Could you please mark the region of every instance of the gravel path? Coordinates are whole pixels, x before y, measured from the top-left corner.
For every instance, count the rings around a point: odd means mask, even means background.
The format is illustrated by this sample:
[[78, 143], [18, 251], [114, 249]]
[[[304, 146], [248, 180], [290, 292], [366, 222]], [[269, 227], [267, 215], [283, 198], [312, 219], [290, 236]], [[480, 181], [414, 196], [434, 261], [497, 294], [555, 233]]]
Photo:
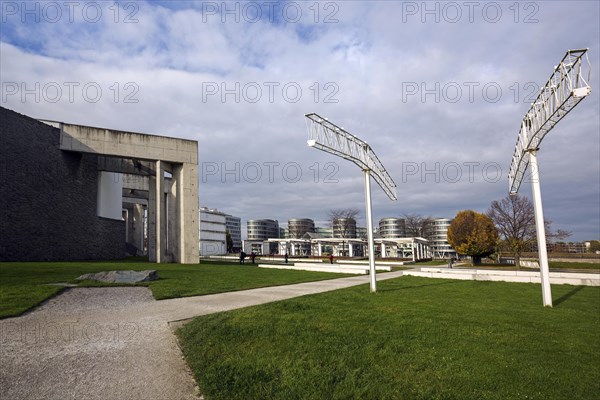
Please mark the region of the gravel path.
[[[201, 315], [255, 305], [367, 283], [368, 276], [354, 277], [220, 294], [159, 301], [154, 300], [149, 289], [144, 287], [88, 288], [71, 288], [21, 317], [0, 320], [0, 399], [104, 399], [185, 400], [199, 398], [195, 384], [169, 324], [183, 321]], [[378, 275], [378, 281], [401, 276], [402, 271]]]
[[68, 289], [32, 312], [20, 317], [0, 321], [1, 349], [0, 398], [7, 399], [194, 399], [195, 385], [173, 335], [166, 321], [126, 311], [141, 305], [155, 303], [149, 289], [141, 287], [119, 287], [115, 288], [82, 288]]

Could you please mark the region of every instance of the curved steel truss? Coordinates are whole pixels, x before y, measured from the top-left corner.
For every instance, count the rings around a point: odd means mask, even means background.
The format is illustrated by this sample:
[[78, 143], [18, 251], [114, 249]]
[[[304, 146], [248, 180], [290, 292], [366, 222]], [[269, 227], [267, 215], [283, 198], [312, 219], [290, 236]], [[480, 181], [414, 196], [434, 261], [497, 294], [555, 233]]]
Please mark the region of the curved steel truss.
[[591, 69], [587, 49], [569, 50], [558, 65], [554, 68], [554, 72], [524, 117], [519, 132], [509, 174], [509, 191], [512, 195], [517, 193], [529, 164], [529, 152], [538, 149], [541, 142], [548, 132], [582, 100], [591, 93], [590, 81]]
[[391, 177], [371, 148], [367, 143], [315, 113], [305, 114], [307, 119], [308, 135], [308, 145], [343, 158], [353, 162], [363, 170], [369, 170], [371, 175], [391, 200], [397, 200], [396, 189], [396, 185]]

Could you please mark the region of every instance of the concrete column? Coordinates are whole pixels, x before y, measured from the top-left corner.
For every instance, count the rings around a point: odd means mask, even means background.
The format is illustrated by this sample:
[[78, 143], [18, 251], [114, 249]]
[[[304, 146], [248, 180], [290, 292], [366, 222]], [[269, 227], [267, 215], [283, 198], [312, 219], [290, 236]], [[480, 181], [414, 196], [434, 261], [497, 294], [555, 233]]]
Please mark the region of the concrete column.
[[349, 242], [348, 244], [349, 248], [348, 246], [349, 250], [349, 257], [353, 257], [353, 247], [352, 243]]
[[133, 241], [132, 235], [133, 229], [133, 205], [131, 204], [123, 204], [122, 207], [126, 211], [125, 216], [125, 225], [126, 229], [125, 242], [128, 243], [132, 243]]
[[132, 216], [129, 218], [132, 219], [132, 223], [130, 231], [130, 241], [133, 245], [137, 247], [140, 252], [144, 252], [144, 205], [140, 204], [132, 204]]
[[173, 253], [175, 262], [189, 264], [196, 264], [199, 260], [199, 243], [198, 187], [198, 165], [189, 163], [173, 165], [173, 176], [175, 188], [175, 195], [174, 204], [176, 211], [175, 213], [177, 221], [174, 225], [173, 239]]
[[381, 245], [381, 256], [382, 258], [386, 257], [386, 246], [384, 242], [382, 240]]
[[149, 261], [159, 263], [164, 262], [166, 239], [166, 232], [164, 224], [165, 220], [164, 187], [164, 170], [161, 160], [155, 162], [155, 174], [149, 177], [149, 196], [148, 219], [149, 247]]
[[322, 246], [321, 242], [319, 242], [317, 243], [318, 247], [318, 256], [322, 256]]
[[151, 174], [148, 178], [148, 216], [147, 223], [148, 245], [148, 257], [150, 262], [157, 262], [156, 257], [156, 176]]

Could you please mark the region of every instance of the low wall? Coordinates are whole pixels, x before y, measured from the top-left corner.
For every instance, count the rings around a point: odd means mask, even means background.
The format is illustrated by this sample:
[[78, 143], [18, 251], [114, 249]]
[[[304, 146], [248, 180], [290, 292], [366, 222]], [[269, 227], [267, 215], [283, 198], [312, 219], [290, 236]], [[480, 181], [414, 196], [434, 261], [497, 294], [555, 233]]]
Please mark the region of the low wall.
[[[540, 272], [528, 271], [485, 270], [471, 269], [460, 269], [430, 268], [421, 268], [420, 271], [409, 270], [405, 271], [403, 275], [418, 276], [422, 277], [465, 280], [492, 281], [518, 282], [525, 283], [541, 283]], [[596, 273], [579, 273], [557, 272], [550, 272], [549, 276], [551, 284], [563, 284], [589, 286], [600, 286], [600, 274]]]

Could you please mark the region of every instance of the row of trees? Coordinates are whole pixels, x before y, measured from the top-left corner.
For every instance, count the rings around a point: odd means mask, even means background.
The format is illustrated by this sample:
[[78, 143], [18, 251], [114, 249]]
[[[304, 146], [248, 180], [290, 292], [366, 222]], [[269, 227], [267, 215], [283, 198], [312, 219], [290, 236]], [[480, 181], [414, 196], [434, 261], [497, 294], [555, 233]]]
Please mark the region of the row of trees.
[[[506, 197], [500, 200], [494, 200], [485, 214], [478, 213], [470, 210], [459, 212], [448, 230], [448, 241], [458, 253], [472, 256], [474, 265], [480, 263], [481, 259], [494, 253], [499, 249], [512, 253], [515, 259], [515, 265], [519, 266], [522, 253], [536, 241], [536, 230], [534, 208], [530, 200], [524, 196], [515, 195]], [[549, 242], [562, 240], [571, 235], [570, 231], [558, 229], [555, 233], [551, 229], [551, 221], [545, 221], [545, 231]]]

